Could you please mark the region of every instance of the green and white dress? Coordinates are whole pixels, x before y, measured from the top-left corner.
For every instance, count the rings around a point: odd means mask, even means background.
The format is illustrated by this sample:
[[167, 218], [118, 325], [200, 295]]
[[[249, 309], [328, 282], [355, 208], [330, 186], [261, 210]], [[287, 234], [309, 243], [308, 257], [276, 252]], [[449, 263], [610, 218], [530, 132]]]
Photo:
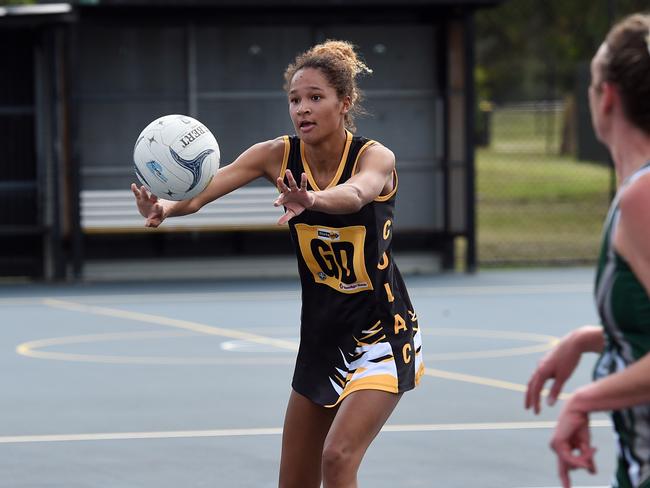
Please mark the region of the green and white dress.
[[[650, 172], [650, 161], [624, 182], [611, 205], [604, 227], [603, 239], [596, 277], [595, 290], [596, 303], [605, 335], [605, 348], [594, 369], [594, 380], [600, 379], [624, 369], [650, 351], [650, 297], [624, 258], [614, 250], [613, 240], [620, 215], [619, 200], [623, 190], [640, 177]], [[616, 488], [650, 488], [650, 404], [612, 412], [618, 450], [618, 468], [612, 485]]]

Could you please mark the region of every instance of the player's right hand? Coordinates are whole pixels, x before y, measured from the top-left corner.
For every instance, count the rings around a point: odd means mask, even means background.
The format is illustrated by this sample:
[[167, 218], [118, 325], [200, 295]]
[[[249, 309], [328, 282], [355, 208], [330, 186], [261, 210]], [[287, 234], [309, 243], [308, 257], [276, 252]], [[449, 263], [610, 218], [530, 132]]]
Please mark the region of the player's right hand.
[[312, 191], [307, 191], [307, 177], [306, 173], [301, 173], [301, 184], [298, 186], [290, 170], [286, 170], [285, 175], [289, 185], [285, 184], [283, 179], [280, 177], [277, 178], [277, 186], [280, 192], [280, 196], [274, 201], [274, 206], [278, 207], [283, 205], [286, 209], [285, 214], [281, 216], [277, 223], [280, 225], [285, 224], [292, 218], [302, 213], [304, 210], [313, 206], [315, 198]]
[[132, 182], [131, 188], [136, 200], [137, 207], [140, 213], [145, 219], [145, 227], [158, 227], [164, 219], [163, 208], [156, 196], [152, 194], [143, 186], [139, 188]]
[[558, 472], [563, 488], [572, 488], [569, 474], [571, 470], [580, 469], [585, 469], [592, 474], [596, 474], [596, 468], [594, 456], [596, 450], [591, 444], [591, 437], [589, 429], [589, 414], [577, 408], [573, 401], [577, 396], [572, 396], [564, 406], [559, 416], [558, 420], [550, 446], [557, 456], [558, 466]]
[[578, 365], [582, 352], [577, 343], [575, 333], [571, 333], [563, 338], [556, 346], [556, 347], [543, 357], [538, 364], [528, 383], [525, 398], [525, 409], [533, 408], [536, 415], [541, 411], [541, 397], [543, 393], [543, 387], [547, 380], [552, 379], [554, 380], [548, 395], [547, 403], [551, 406], [555, 404], [565, 383]]

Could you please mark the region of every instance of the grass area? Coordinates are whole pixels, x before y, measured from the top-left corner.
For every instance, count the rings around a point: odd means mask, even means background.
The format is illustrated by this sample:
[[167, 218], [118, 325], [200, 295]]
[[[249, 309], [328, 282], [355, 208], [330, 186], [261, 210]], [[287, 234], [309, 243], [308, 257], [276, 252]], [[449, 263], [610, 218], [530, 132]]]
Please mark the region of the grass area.
[[520, 111], [511, 117], [494, 118], [494, 129], [491, 147], [478, 149], [476, 154], [477, 174], [477, 223], [478, 259], [482, 266], [498, 264], [541, 264], [571, 262], [577, 263], [594, 262], [599, 249], [601, 228], [610, 200], [610, 169], [602, 164], [575, 161], [572, 157], [558, 156], [556, 147], [543, 148], [541, 141], [551, 138], [538, 134], [530, 112], [527, 120]]

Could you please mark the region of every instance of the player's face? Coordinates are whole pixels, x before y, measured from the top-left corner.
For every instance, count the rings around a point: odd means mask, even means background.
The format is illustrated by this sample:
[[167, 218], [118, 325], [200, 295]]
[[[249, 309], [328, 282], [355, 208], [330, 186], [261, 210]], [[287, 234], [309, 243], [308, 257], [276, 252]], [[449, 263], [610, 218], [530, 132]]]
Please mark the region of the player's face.
[[306, 142], [316, 142], [338, 130], [342, 130], [344, 126], [344, 115], [349, 109], [349, 99], [340, 100], [334, 88], [329, 83], [326, 77], [320, 70], [312, 68], [304, 68], [297, 71], [291, 81], [288, 96], [290, 115], [297, 135]]
[[590, 65], [591, 81], [588, 91], [590, 112], [593, 127], [598, 139], [603, 143], [604, 121], [602, 106], [603, 85], [602, 76], [602, 64], [606, 54], [607, 46], [603, 43], [592, 60]]

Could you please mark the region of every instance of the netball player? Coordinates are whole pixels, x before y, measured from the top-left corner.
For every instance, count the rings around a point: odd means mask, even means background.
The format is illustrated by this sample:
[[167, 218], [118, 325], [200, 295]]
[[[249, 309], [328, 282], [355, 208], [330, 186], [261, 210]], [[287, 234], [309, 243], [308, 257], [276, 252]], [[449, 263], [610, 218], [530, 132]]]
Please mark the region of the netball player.
[[584, 352], [601, 353], [594, 371], [594, 382], [577, 390], [562, 408], [551, 444], [557, 455], [559, 475], [565, 488], [570, 487], [569, 470], [580, 468], [595, 471], [589, 428], [589, 413], [600, 411], [611, 411], [617, 441], [618, 465], [612, 485], [619, 488], [650, 488], [650, 338], [650, 15], [637, 14], [624, 19], [612, 28], [591, 62], [591, 81], [589, 99], [593, 125], [599, 139], [608, 147], [614, 161], [618, 184], [617, 192], [604, 225], [603, 243], [596, 276], [595, 296], [602, 326], [583, 326], [569, 334], [539, 364], [528, 385], [525, 406], [539, 412], [541, 391], [546, 380], [554, 379], [548, 402], [555, 402], [564, 384], [574, 370]]
[[166, 218], [190, 214], [214, 200], [262, 176], [281, 191], [275, 205], [286, 209], [278, 223], [288, 223], [296, 253], [302, 288], [302, 305], [300, 343], [284, 425], [279, 483], [280, 488], [319, 488], [356, 488], [357, 471], [367, 449], [388, 418], [404, 392], [415, 387], [423, 371], [420, 336], [417, 317], [392, 256], [393, 212], [398, 186], [394, 154], [378, 142], [354, 135], [353, 115], [360, 109], [356, 77], [369, 71], [348, 42], [328, 41], [298, 56], [285, 72], [289, 111], [296, 133], [253, 145], [229, 165], [223, 167], [202, 194], [182, 202], [160, 200], [132, 184], [139, 212], [146, 218], [145, 226], [158, 227]]

